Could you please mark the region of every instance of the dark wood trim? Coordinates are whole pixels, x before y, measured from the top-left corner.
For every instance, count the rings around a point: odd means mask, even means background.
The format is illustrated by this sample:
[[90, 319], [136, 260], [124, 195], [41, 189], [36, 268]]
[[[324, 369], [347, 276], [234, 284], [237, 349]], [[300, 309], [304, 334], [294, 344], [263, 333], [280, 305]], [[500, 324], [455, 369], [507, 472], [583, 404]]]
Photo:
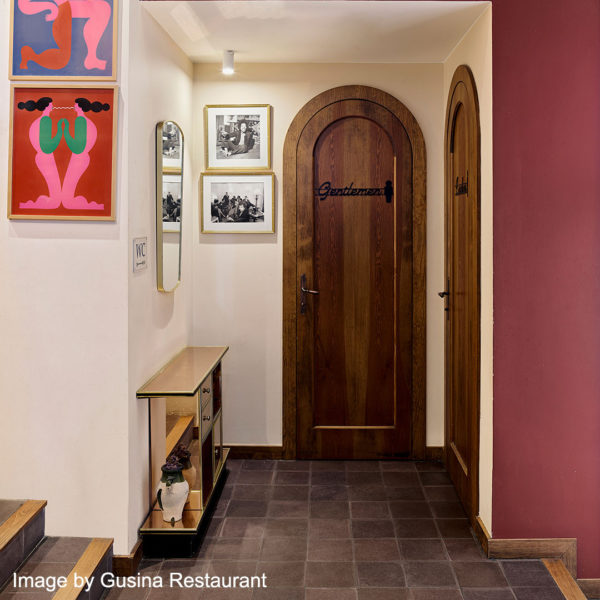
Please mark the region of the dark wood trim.
[[577, 583], [582, 591], [586, 596], [588, 598], [600, 598], [600, 579], [578, 579]]
[[566, 600], [585, 600], [586, 597], [567, 569], [564, 562], [559, 559], [544, 559], [542, 561], [564, 596]]
[[413, 342], [412, 431], [412, 458], [425, 459], [426, 436], [425, 357], [426, 301], [425, 289], [426, 251], [426, 154], [423, 134], [415, 118], [405, 105], [391, 95], [372, 87], [352, 85], [339, 87], [323, 92], [308, 102], [298, 113], [289, 127], [284, 144], [283, 193], [283, 458], [292, 459], [296, 457], [296, 309], [297, 280], [296, 263], [297, 250], [296, 211], [297, 200], [296, 159], [299, 139], [304, 128], [317, 112], [333, 103], [350, 99], [366, 100], [386, 108], [401, 121], [409, 137], [413, 151]]
[[230, 449], [229, 459], [248, 459], [271, 460], [282, 459], [284, 451], [283, 446], [266, 446], [234, 445], [227, 445]]
[[577, 540], [573, 538], [525, 539], [499, 539], [491, 538], [488, 543], [488, 557], [498, 559], [534, 559], [555, 558], [563, 561], [567, 569], [572, 576], [576, 576], [577, 562]]
[[444, 462], [445, 458], [444, 447], [432, 447], [428, 446], [425, 450], [425, 456], [426, 460]]
[[[469, 481], [469, 494], [467, 510], [471, 523], [475, 524], [479, 510], [479, 462], [480, 440], [480, 380], [481, 358], [481, 150], [480, 113], [476, 85], [471, 69], [466, 65], [459, 65], [455, 71], [449, 90], [446, 115], [444, 148], [445, 178], [445, 281], [450, 280], [451, 244], [450, 233], [450, 207], [454, 194], [450, 159], [454, 120], [458, 104], [462, 103], [467, 106], [470, 120], [470, 149], [469, 164], [475, 163], [475, 173], [469, 175], [469, 186], [473, 185], [476, 195], [477, 206], [476, 213], [477, 241], [476, 245], [477, 261], [475, 274], [471, 273], [477, 285], [477, 301], [471, 321], [477, 329], [475, 333], [477, 341], [474, 362], [476, 372], [469, 374], [475, 396], [474, 414], [470, 414], [469, 435], [473, 449], [468, 468], [470, 474]], [[452, 450], [449, 445], [451, 440], [450, 417], [451, 419], [449, 371], [452, 367], [449, 335], [450, 331], [450, 321], [445, 322], [445, 450], [448, 456]], [[447, 465], [449, 471], [452, 476], [453, 466]], [[460, 498], [465, 503], [466, 499]]]
[[113, 556], [112, 569], [114, 574], [118, 576], [131, 576], [136, 574], [143, 555], [143, 549], [142, 540], [138, 540], [135, 545], [130, 555], [117, 555]]
[[491, 537], [485, 525], [478, 515], [472, 523], [472, 526], [478, 540], [482, 546], [485, 554], [489, 556], [489, 542]]

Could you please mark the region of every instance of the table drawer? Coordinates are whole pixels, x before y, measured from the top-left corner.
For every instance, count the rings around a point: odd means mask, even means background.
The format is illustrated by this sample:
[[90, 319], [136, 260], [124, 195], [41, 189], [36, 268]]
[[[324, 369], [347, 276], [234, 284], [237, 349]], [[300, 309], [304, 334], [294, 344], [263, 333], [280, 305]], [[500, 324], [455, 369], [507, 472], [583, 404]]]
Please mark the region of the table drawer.
[[204, 380], [201, 385], [200, 389], [201, 401], [201, 405], [203, 406], [209, 402], [212, 404], [213, 394], [213, 380], [212, 374]]
[[203, 403], [202, 407], [201, 416], [201, 439], [204, 440], [210, 431], [212, 427], [213, 423], [213, 413], [212, 398], [209, 402]]

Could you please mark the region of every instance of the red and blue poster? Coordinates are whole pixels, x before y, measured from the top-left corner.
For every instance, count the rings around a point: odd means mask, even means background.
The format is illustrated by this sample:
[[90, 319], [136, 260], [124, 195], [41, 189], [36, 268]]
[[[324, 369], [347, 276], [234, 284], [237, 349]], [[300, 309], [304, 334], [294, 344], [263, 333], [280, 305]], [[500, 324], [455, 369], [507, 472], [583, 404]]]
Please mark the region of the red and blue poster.
[[115, 80], [116, 0], [13, 0], [12, 13], [11, 79], [78, 79]]
[[70, 86], [47, 87], [15, 85], [13, 89], [12, 108], [9, 198], [8, 216], [12, 219], [115, 220], [114, 204], [117, 98], [116, 86], [104, 87]]

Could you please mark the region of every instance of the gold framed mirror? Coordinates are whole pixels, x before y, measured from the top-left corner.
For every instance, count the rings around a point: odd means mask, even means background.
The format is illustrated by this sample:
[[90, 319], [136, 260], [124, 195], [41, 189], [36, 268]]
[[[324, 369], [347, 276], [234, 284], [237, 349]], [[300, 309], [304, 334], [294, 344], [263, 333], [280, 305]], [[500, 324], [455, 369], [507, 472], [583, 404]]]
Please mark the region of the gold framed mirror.
[[157, 287], [160, 292], [174, 292], [181, 280], [181, 254], [183, 194], [184, 137], [181, 129], [175, 121], [162, 121], [156, 124], [156, 249], [157, 271]]

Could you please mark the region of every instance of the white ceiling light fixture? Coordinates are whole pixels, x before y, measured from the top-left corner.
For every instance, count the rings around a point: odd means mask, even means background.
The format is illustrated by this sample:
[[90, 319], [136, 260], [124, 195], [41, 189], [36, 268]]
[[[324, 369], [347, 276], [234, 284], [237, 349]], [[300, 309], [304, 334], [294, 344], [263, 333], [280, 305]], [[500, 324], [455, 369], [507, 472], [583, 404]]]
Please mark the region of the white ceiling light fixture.
[[223, 53], [223, 60], [222, 73], [226, 75], [230, 75], [234, 74], [234, 50], [225, 50]]

